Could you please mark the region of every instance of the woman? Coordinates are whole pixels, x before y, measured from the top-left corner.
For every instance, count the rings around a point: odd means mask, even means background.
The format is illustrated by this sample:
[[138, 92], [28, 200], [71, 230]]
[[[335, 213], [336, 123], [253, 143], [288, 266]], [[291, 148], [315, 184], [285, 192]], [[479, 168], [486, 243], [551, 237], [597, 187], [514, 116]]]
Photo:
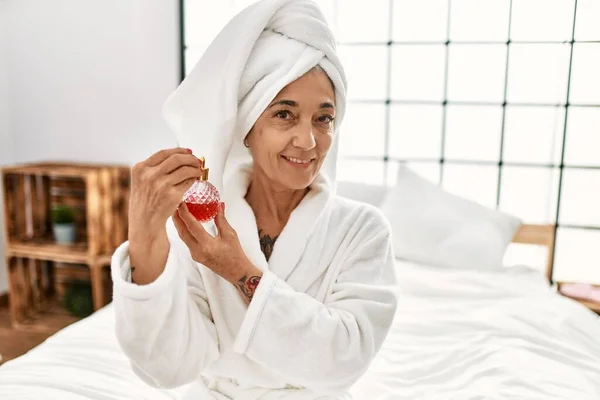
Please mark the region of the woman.
[[334, 196], [337, 133], [345, 108], [346, 81], [335, 51], [333, 37], [317, 7], [311, 1], [263, 0], [241, 12], [224, 28], [183, 83], [165, 103], [164, 112], [180, 143], [205, 154], [211, 169], [210, 180], [221, 190], [224, 203], [212, 226], [198, 223], [180, 200], [201, 171], [201, 165], [190, 149], [180, 148], [160, 151], [133, 167], [129, 239], [114, 254], [112, 268], [118, 339], [136, 374], [152, 386], [168, 388], [195, 382], [189, 398], [274, 399], [349, 398], [348, 390], [367, 369], [389, 330], [396, 309], [394, 265], [388, 224], [377, 209]]

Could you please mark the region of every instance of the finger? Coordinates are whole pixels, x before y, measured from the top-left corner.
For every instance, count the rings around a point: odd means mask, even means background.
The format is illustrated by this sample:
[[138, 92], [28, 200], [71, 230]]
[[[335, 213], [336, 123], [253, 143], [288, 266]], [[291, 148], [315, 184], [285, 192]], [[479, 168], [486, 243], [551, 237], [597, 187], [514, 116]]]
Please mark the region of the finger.
[[179, 168], [166, 176], [167, 183], [171, 186], [176, 186], [181, 183], [190, 179], [199, 179], [202, 173], [201, 169], [197, 167], [187, 166], [187, 165]]
[[183, 197], [185, 194], [192, 186], [197, 179], [197, 177], [193, 177], [179, 183], [175, 185], [175, 189], [178, 193], [179, 196]]
[[220, 236], [227, 236], [236, 232], [231, 225], [230, 225], [225, 216], [225, 203], [219, 203], [219, 210], [214, 220], [218, 230]]
[[197, 221], [195, 217], [190, 213], [185, 203], [181, 203], [178, 209], [179, 215], [189, 231], [197, 242], [203, 242], [205, 243], [213, 239], [211, 235], [205, 230], [201, 223]]
[[179, 236], [184, 242], [188, 247], [196, 243], [197, 243], [193, 236], [189, 231], [178, 212], [179, 211], [175, 211], [175, 212], [172, 216], [173, 221]]
[[174, 172], [183, 166], [187, 166], [191, 167], [196, 168], [198, 175], [202, 169], [202, 165], [200, 160], [191, 154], [182, 154], [178, 153], [171, 155], [167, 158], [157, 167], [161, 174], [167, 175]]
[[[191, 189], [192, 185], [196, 182], [198, 178], [194, 176], [183, 181], [179, 183], [172, 187], [171, 191], [173, 200], [175, 205], [179, 204], [178, 207], [181, 205], [181, 201], [183, 201], [187, 191]], [[171, 183], [167, 181], [167, 185], [171, 185]]]
[[160, 164], [170, 156], [176, 154], [190, 154], [193, 152], [189, 149], [178, 147], [179, 148], [174, 148], [161, 150], [155, 153], [146, 160], [146, 163], [150, 166], [155, 166]]

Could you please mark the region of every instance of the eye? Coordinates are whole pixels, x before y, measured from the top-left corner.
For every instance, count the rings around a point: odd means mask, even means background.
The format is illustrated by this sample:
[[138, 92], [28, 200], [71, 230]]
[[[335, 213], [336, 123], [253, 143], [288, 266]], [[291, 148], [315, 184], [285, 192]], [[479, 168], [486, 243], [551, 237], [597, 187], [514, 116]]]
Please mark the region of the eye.
[[282, 119], [289, 119], [288, 117], [292, 118], [291, 117], [292, 115], [290, 111], [288, 110], [280, 110], [275, 113], [275, 117]]
[[334, 119], [334, 117], [330, 115], [321, 115], [317, 120], [322, 123], [329, 123], [333, 121]]

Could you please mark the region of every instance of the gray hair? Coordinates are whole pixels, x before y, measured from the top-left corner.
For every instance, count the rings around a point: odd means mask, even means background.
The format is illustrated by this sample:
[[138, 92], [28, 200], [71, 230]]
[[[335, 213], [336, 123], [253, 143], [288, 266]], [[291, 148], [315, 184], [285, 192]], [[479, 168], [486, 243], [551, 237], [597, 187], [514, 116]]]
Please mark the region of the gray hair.
[[309, 72], [324, 72], [327, 77], [335, 93], [335, 85], [334, 83], [327, 73], [319, 63], [309, 70]]

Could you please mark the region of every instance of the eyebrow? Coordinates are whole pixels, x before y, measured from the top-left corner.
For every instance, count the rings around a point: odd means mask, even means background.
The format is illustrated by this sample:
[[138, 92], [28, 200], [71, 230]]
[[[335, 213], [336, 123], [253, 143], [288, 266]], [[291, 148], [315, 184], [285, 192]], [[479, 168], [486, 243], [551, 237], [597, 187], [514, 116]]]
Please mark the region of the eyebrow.
[[287, 105], [293, 107], [297, 107], [298, 105], [298, 103], [292, 100], [281, 100], [274, 102], [268, 107], [271, 108], [277, 105]]
[[[277, 105], [286, 105], [292, 107], [298, 107], [298, 103], [296, 101], [284, 99], [285, 100], [280, 100], [272, 103], [269, 107], [270, 108], [271, 108]], [[335, 110], [335, 106], [330, 102], [324, 102], [320, 104], [319, 108], [323, 109], [324, 108], [330, 108]]]
[[335, 110], [335, 106], [331, 103], [329, 102], [325, 102], [320, 104], [319, 108], [331, 108]]

